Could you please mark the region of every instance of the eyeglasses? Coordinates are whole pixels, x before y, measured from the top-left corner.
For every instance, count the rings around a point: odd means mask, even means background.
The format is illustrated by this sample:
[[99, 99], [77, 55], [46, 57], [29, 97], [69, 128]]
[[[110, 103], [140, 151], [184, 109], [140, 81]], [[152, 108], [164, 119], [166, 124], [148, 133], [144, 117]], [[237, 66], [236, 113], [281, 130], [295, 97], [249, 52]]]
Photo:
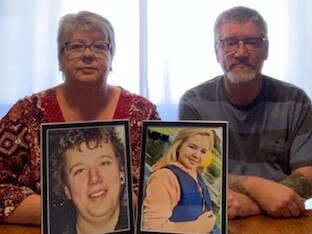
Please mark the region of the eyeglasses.
[[112, 47], [109, 43], [101, 41], [97, 41], [91, 44], [86, 44], [82, 42], [68, 42], [63, 45], [63, 46], [68, 52], [70, 54], [74, 56], [77, 55], [81, 55], [82, 52], [86, 50], [86, 48], [88, 48], [97, 55], [101, 56], [105, 54], [109, 49], [110, 51]]
[[242, 42], [247, 50], [252, 51], [254, 51], [260, 48], [263, 44], [263, 42], [267, 40], [265, 37], [260, 38], [254, 37], [251, 37], [243, 39], [229, 38], [218, 40], [216, 43], [222, 46], [223, 50], [227, 52], [231, 52], [236, 51], [239, 47], [239, 43]]

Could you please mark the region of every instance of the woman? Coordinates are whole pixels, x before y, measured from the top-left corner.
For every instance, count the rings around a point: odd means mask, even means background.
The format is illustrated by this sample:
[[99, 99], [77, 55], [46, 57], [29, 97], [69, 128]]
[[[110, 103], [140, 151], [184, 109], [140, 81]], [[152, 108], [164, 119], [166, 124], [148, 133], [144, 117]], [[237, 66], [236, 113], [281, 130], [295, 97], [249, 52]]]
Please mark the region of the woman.
[[86, 11], [75, 14], [65, 15], [60, 21], [57, 40], [59, 68], [64, 77], [64, 82], [58, 86], [33, 95], [17, 102], [1, 121], [0, 126], [0, 184], [0, 221], [12, 223], [21, 223], [40, 224], [40, 124], [48, 122], [63, 122], [97, 120], [129, 119], [130, 125], [130, 136], [134, 192], [137, 193], [139, 170], [139, 162], [141, 150], [141, 129], [143, 120], [152, 119], [160, 119], [155, 106], [145, 98], [129, 92], [120, 87], [113, 86], [107, 83], [107, 78], [112, 66], [112, 62], [115, 52], [115, 42], [114, 31], [110, 22], [102, 16]]
[[202, 128], [187, 128], [178, 132], [168, 151], [151, 169], [151, 176], [148, 178], [146, 188], [146, 195], [143, 202], [143, 226], [144, 230], [175, 232], [204, 233], [211, 232], [215, 223], [215, 217], [212, 211], [212, 206], [210, 196], [207, 188], [202, 177], [197, 168], [201, 165], [203, 159], [213, 145], [213, 134], [211, 130]]
[[129, 230], [128, 215], [128, 206], [127, 195], [124, 199], [123, 193], [126, 188], [125, 161], [125, 156], [124, 145], [118, 137], [115, 127], [105, 127], [98, 128], [70, 129], [66, 131], [56, 132], [56, 142], [51, 148], [56, 149], [51, 153], [52, 191], [55, 198], [51, 200], [62, 201], [62, 206], [53, 205], [50, 209], [50, 227], [51, 233], [63, 234], [87, 233], [103, 233], [112, 232], [116, 230]]

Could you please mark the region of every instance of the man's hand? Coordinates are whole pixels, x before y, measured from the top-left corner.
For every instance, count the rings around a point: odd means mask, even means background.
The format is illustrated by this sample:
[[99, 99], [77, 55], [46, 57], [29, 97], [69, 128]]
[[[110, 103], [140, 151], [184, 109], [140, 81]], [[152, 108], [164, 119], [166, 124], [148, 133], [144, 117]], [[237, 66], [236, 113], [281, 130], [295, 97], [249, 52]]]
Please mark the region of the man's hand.
[[269, 214], [275, 217], [287, 217], [298, 216], [306, 210], [304, 205], [305, 199], [303, 198], [293, 190], [283, 185], [273, 181], [262, 178], [256, 177], [251, 177], [246, 180], [246, 188], [249, 193], [251, 198], [256, 201], [259, 206]]
[[236, 192], [230, 189], [229, 191], [228, 198], [228, 218], [231, 219], [238, 217], [245, 217], [255, 215], [257, 215], [261, 213], [261, 209], [259, 207], [252, 199], [245, 195], [241, 193]]
[[245, 194], [247, 196], [257, 203], [258, 206], [267, 213], [275, 217], [287, 217], [298, 216], [303, 213], [305, 209], [304, 206], [305, 199], [303, 198], [297, 193], [292, 189], [276, 182], [266, 179], [258, 177], [252, 176], [246, 176], [230, 175], [229, 184], [230, 182], [230, 188], [237, 192]]

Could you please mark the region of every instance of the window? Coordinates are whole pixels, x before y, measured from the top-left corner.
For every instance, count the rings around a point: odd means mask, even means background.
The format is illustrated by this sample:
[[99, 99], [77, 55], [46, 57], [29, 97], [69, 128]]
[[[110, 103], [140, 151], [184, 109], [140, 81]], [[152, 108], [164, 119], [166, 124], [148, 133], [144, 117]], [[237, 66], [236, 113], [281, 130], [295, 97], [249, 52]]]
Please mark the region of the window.
[[216, 60], [213, 49], [213, 36], [212, 31], [214, 20], [221, 11], [236, 5], [244, 5], [257, 9], [266, 19], [269, 29], [270, 53], [263, 70], [264, 74], [295, 84], [302, 88], [312, 97], [312, 45], [310, 41], [312, 34], [312, 2], [308, 0], [265, 0], [261, 1], [239, 0], [90, 0], [55, 0], [51, 1], [31, 0], [1, 0], [0, 5], [0, 82], [1, 86], [0, 99], [0, 119], [17, 100], [23, 97], [58, 84], [62, 82], [62, 78], [58, 68], [56, 49], [56, 32], [59, 19], [65, 14], [86, 10], [93, 11], [107, 17], [113, 24], [116, 35], [116, 53], [113, 63], [113, 71], [109, 78], [109, 82], [123, 87], [133, 92], [142, 94], [158, 105], [159, 111], [163, 120], [177, 120], [177, 102], [185, 90], [222, 73]]
[[0, 84], [5, 85], [1, 90], [0, 99], [0, 117], [2, 117], [17, 100], [33, 93], [56, 85], [62, 82], [62, 76], [58, 69], [56, 37], [59, 19], [65, 14], [70, 13], [75, 13], [82, 10], [86, 10], [95, 12], [104, 16], [110, 20], [115, 30], [116, 38], [116, 54], [113, 63], [113, 70], [109, 76], [109, 82], [123, 87], [136, 93], [140, 93], [139, 64], [139, 0], [64, 0], [48, 1], [32, 0], [32, 3], [21, 0], [5, 0], [0, 2], [0, 31], [1, 35], [0, 40], [1, 47], [0, 68], [1, 75], [0, 80]]
[[312, 9], [312, 5], [309, 1], [277, 0], [273, 1], [225, 0], [218, 1], [208, 0], [160, 0], [154, 1], [150, 0], [148, 4], [148, 38], [148, 82], [149, 98], [157, 104], [165, 119], [173, 119], [177, 117], [177, 104], [181, 96], [186, 90], [218, 75], [222, 74], [222, 70], [216, 60], [214, 50], [213, 26], [216, 18], [223, 10], [239, 5], [244, 5], [258, 10], [268, 23], [270, 50], [268, 59], [265, 63], [263, 69], [264, 74], [298, 85], [302, 88], [312, 97], [312, 82], [310, 78], [312, 74], [311, 60], [312, 44], [307, 42], [308, 38], [312, 38], [312, 17], [310, 13]]
[[113, 84], [119, 85], [131, 91], [147, 97], [158, 106], [161, 117], [165, 120], [177, 120], [177, 104], [184, 91], [202, 82], [221, 74], [221, 70], [215, 58], [213, 47], [213, 28], [214, 20], [221, 11], [236, 5], [244, 5], [257, 9], [264, 17], [268, 23], [269, 31], [270, 52], [268, 60], [264, 64], [263, 73], [270, 76], [293, 83], [301, 87], [312, 97], [312, 68], [310, 64], [312, 53], [312, 44], [307, 42], [312, 36], [312, 3], [307, 0], [298, 1], [290, 0], [261, 1], [239, 0], [90, 0], [61, 0], [49, 1], [31, 0], [26, 2], [22, 0], [3, 0], [0, 4], [0, 32], [2, 36], [0, 40], [1, 46], [0, 67], [2, 88], [0, 98], [0, 117], [6, 113], [11, 105], [22, 97], [58, 84], [63, 81], [58, 68], [56, 52], [56, 32], [59, 19], [65, 14], [86, 10], [94, 11], [108, 18], [113, 24], [116, 34], [116, 53], [113, 63], [113, 70], [109, 77], [108, 81]]

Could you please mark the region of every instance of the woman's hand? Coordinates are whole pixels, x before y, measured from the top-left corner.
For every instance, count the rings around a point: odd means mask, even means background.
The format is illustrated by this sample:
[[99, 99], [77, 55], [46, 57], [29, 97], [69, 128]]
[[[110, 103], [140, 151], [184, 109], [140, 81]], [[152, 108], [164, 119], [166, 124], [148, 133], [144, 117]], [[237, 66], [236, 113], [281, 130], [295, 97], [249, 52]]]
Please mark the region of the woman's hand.
[[210, 232], [213, 228], [214, 227], [216, 218], [212, 211], [207, 211], [203, 213], [196, 219], [197, 224], [194, 230], [194, 231], [199, 232]]

